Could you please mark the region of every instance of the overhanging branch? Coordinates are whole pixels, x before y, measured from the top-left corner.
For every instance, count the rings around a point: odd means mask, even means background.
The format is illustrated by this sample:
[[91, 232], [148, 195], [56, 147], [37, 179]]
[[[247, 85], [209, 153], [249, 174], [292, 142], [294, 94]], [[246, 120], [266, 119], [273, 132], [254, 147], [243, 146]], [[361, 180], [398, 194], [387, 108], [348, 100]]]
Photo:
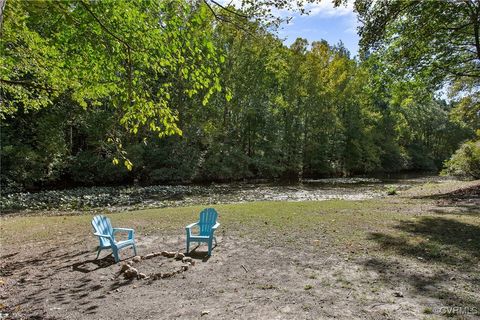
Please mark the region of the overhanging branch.
[[14, 80], [0, 79], [0, 83], [2, 83], [10, 85], [16, 85], [38, 89], [43, 90], [49, 92], [53, 92], [58, 91], [53, 88], [47, 86], [43, 86], [35, 83], [26, 81]]

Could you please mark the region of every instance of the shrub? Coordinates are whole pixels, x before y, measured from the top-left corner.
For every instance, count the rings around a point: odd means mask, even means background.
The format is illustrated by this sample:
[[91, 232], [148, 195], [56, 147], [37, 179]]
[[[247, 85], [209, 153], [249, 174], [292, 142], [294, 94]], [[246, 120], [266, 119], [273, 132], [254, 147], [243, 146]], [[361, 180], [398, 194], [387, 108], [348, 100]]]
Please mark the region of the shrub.
[[480, 177], [480, 140], [475, 141], [469, 141], [463, 144], [452, 156], [449, 160], [445, 162], [445, 168], [442, 172], [442, 174], [479, 179]]
[[387, 195], [395, 195], [397, 194], [397, 190], [395, 186], [389, 186], [387, 189]]

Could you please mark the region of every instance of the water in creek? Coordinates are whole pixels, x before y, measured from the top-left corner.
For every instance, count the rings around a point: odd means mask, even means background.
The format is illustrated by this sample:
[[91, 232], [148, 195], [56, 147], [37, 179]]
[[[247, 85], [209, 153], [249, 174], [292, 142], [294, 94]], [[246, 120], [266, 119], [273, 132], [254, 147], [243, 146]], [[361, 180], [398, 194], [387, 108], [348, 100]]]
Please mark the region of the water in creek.
[[295, 184], [261, 183], [240, 183], [197, 185], [162, 185], [143, 187], [99, 187], [64, 190], [45, 191], [33, 193], [19, 193], [2, 196], [2, 209], [9, 212], [13, 211], [34, 210], [86, 210], [94, 208], [106, 209], [110, 211], [116, 211], [157, 207], [167, 207], [193, 205], [205, 205], [227, 203], [237, 203], [253, 201], [317, 201], [333, 199], [359, 200], [386, 197], [387, 189], [392, 187], [399, 191], [404, 190], [414, 185], [430, 182], [435, 183], [440, 183], [448, 179], [432, 175], [391, 175], [376, 178], [370, 177], [342, 178], [306, 180]]
[[353, 178], [309, 179], [294, 184], [260, 183], [213, 184], [208, 186], [189, 186], [185, 192], [174, 193], [170, 199], [160, 198], [149, 200], [153, 202], [160, 200], [179, 201], [190, 204], [229, 203], [256, 201], [317, 201], [334, 199], [353, 200], [360, 200], [385, 197], [387, 193], [387, 189], [392, 187], [399, 191], [407, 189], [415, 185], [426, 183], [440, 183], [448, 180], [447, 178], [431, 175], [393, 175], [380, 178], [357, 177]]

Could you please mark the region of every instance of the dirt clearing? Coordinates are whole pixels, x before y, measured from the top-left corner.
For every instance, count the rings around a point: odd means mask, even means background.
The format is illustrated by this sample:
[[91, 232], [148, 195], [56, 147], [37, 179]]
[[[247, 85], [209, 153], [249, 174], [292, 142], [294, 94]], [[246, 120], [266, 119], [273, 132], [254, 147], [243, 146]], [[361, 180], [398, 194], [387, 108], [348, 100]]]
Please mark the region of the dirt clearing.
[[[95, 261], [97, 243], [89, 227], [90, 216], [47, 217], [2, 217], [2, 241], [0, 279], [0, 310], [2, 319], [287, 319], [436, 319], [440, 318], [477, 319], [480, 313], [480, 209], [446, 210], [436, 200], [393, 197], [385, 200], [304, 202], [289, 203], [265, 202], [215, 206], [220, 214], [221, 227], [217, 230], [218, 244], [210, 258], [205, 255], [206, 246], [198, 247], [191, 256], [194, 264], [183, 270], [185, 262], [160, 255], [131, 264], [139, 271], [148, 275], [159, 273], [175, 273], [166, 278], [126, 279], [119, 273], [122, 263], [115, 264], [106, 251]], [[188, 207], [139, 211], [110, 215], [113, 225], [135, 228], [139, 255], [162, 251], [185, 252], [184, 225], [193, 221], [202, 207]], [[123, 262], [131, 260], [132, 250], [122, 250]]]

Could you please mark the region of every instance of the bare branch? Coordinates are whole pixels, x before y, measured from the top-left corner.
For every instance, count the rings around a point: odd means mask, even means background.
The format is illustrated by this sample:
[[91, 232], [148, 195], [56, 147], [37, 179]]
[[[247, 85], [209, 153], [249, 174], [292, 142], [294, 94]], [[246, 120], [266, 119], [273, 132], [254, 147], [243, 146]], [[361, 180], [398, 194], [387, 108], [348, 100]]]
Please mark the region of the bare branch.
[[229, 8], [222, 5], [216, 1], [212, 0], [209, 0], [213, 3], [222, 9], [228, 12], [238, 16], [242, 18], [248, 19], [248, 16], [245, 15], [237, 11], [229, 9]]
[[[229, 19], [222, 15], [220, 15], [217, 13], [215, 11], [212, 7], [208, 2], [207, 0], [202, 0], [212, 13], [214, 17], [216, 20], [231, 24], [237, 28], [243, 31], [252, 36], [254, 36], [254, 34], [249, 30], [240, 24], [233, 20]], [[215, 3], [215, 1], [211, 1], [214, 3]], [[226, 11], [230, 12], [229, 10]]]

